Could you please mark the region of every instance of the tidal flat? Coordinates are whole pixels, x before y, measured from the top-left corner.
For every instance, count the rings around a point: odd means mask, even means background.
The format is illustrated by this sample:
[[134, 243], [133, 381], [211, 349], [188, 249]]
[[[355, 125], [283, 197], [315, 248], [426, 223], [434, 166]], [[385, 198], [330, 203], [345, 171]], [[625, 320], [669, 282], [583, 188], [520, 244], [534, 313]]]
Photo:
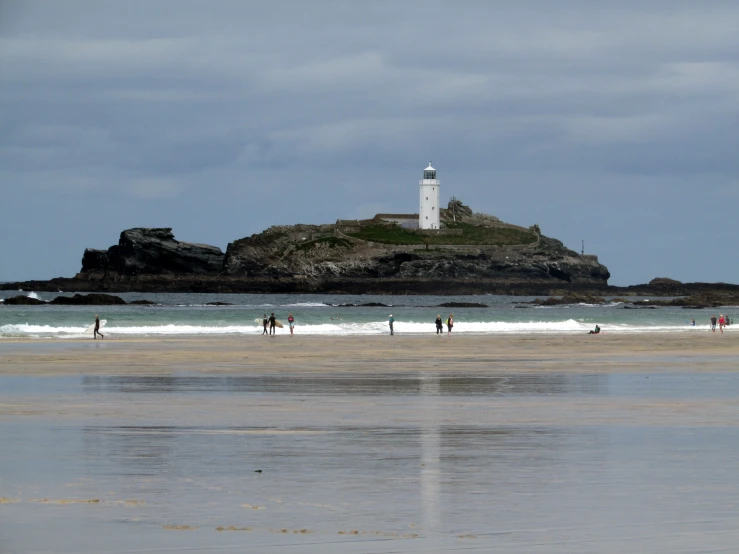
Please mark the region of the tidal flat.
[[0, 343], [0, 549], [3, 553], [54, 552], [372, 552], [734, 552], [739, 541], [739, 483], [735, 469], [739, 440], [739, 336], [706, 334], [701, 336], [641, 335], [570, 336], [268, 337], [93, 341], [11, 341]]

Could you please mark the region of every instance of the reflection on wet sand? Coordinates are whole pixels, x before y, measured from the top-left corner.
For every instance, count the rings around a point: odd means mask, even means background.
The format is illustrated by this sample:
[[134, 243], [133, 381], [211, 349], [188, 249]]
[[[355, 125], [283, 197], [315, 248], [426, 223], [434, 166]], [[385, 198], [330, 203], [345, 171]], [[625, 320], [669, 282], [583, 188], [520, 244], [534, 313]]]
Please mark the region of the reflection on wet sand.
[[441, 485], [440, 450], [441, 444], [438, 411], [437, 403], [431, 398], [440, 394], [441, 385], [439, 375], [420, 375], [421, 384], [420, 389], [421, 400], [420, 405], [420, 417], [424, 424], [421, 428], [421, 473], [420, 477], [422, 518], [422, 527], [426, 530], [432, 532], [440, 531], [440, 489]]
[[[608, 552], [725, 551], [739, 540], [738, 481], [730, 464], [739, 443], [739, 411], [723, 401], [730, 391], [739, 392], [739, 378], [725, 373], [718, 387], [710, 375], [695, 380], [663, 372], [657, 390], [643, 378], [614, 374], [447, 374], [443, 372], [411, 372], [394, 374], [341, 374], [220, 376], [197, 374], [167, 376], [93, 375], [65, 379], [27, 377], [19, 386], [0, 392], [0, 405], [15, 405], [13, 415], [0, 416], [1, 463], [4, 470], [0, 484], [0, 544], [13, 551], [97, 552], [167, 550], [354, 552], [433, 552], [475, 548], [485, 551]], [[635, 400], [661, 409], [664, 420], [644, 421]], [[700, 398], [705, 408], [700, 416], [682, 417], [684, 401]], [[23, 412], [22, 406], [43, 400], [45, 412]], [[65, 395], [49, 394], [62, 382]]]
[[[527, 396], [565, 394], [605, 394], [607, 387], [608, 375], [598, 374], [567, 375], [563, 374], [506, 374], [489, 377], [434, 374], [400, 374], [344, 376], [333, 375], [319, 376], [284, 375], [274, 376], [255, 375], [243, 376], [208, 376], [196, 375], [174, 376], [116, 376], [86, 375], [81, 378], [86, 393], [134, 393], [163, 394], [170, 393], [187, 394], [210, 393], [264, 393], [302, 395], [423, 395], [523, 395]], [[429, 379], [433, 378], [436, 385], [430, 390]]]

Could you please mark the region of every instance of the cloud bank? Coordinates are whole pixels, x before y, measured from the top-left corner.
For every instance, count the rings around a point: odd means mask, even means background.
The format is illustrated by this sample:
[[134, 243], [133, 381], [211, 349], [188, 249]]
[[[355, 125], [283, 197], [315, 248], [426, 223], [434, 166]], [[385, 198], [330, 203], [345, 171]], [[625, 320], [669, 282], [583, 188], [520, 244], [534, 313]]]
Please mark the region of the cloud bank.
[[474, 208], [519, 224], [540, 223], [544, 232], [579, 250], [580, 240], [610, 268], [615, 284], [640, 282], [662, 275], [684, 280], [739, 281], [737, 262], [733, 256], [739, 172], [739, 5], [733, 2], [624, 2], [607, 8], [593, 2], [370, 2], [184, 2], [29, 1], [0, 3], [0, 197], [6, 212], [0, 224], [1, 280], [74, 274], [84, 247], [108, 247], [122, 229], [135, 226], [173, 226], [178, 238], [221, 245], [273, 224], [332, 221], [338, 217], [363, 217], [381, 210], [415, 211], [419, 173], [430, 158], [438, 168], [444, 196], [456, 195]]

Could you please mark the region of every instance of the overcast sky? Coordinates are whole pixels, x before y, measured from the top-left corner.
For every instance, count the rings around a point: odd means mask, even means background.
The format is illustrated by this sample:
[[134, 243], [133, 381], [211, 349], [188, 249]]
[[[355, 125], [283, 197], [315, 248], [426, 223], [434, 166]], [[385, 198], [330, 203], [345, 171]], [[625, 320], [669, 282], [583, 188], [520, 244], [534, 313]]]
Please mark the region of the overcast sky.
[[206, 1], [0, 0], [0, 281], [75, 275], [85, 247], [108, 248], [126, 227], [173, 227], [177, 239], [221, 246], [276, 224], [331, 222], [338, 218], [368, 217], [377, 212], [412, 212], [418, 210], [418, 179], [430, 159], [438, 170], [444, 203], [453, 195], [474, 209], [520, 225], [540, 224], [542, 232], [579, 251], [581, 242], [611, 270], [611, 284], [636, 284], [661, 275], [681, 280], [739, 282], [737, 247], [739, 191], [739, 2], [448, 1]]

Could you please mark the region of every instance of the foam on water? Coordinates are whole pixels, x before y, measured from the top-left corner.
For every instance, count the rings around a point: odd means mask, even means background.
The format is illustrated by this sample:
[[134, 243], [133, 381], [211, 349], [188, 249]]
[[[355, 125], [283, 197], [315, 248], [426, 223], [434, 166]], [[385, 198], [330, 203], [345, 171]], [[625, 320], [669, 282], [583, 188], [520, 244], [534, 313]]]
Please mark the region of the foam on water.
[[[586, 333], [593, 328], [592, 324], [569, 319], [564, 321], [492, 322], [471, 322], [457, 323], [453, 330], [453, 335], [462, 334], [496, 335], [509, 334], [577, 334]], [[105, 331], [113, 336], [167, 336], [250, 335], [262, 333], [262, 325], [183, 325], [169, 324], [163, 325], [121, 326], [107, 325]], [[351, 323], [345, 322], [296, 325], [296, 333], [303, 335], [348, 336], [357, 335], [374, 335], [388, 333], [388, 325], [385, 320], [365, 323]], [[27, 323], [0, 326], [0, 338], [46, 337], [65, 338], [75, 338], [88, 337], [84, 327], [33, 325]], [[705, 329], [680, 325], [644, 325], [610, 324], [601, 326], [603, 334], [614, 333], [697, 332]], [[435, 334], [435, 328], [427, 322], [410, 322], [395, 322], [395, 333], [400, 334]], [[290, 332], [286, 327], [278, 330], [278, 334]]]

